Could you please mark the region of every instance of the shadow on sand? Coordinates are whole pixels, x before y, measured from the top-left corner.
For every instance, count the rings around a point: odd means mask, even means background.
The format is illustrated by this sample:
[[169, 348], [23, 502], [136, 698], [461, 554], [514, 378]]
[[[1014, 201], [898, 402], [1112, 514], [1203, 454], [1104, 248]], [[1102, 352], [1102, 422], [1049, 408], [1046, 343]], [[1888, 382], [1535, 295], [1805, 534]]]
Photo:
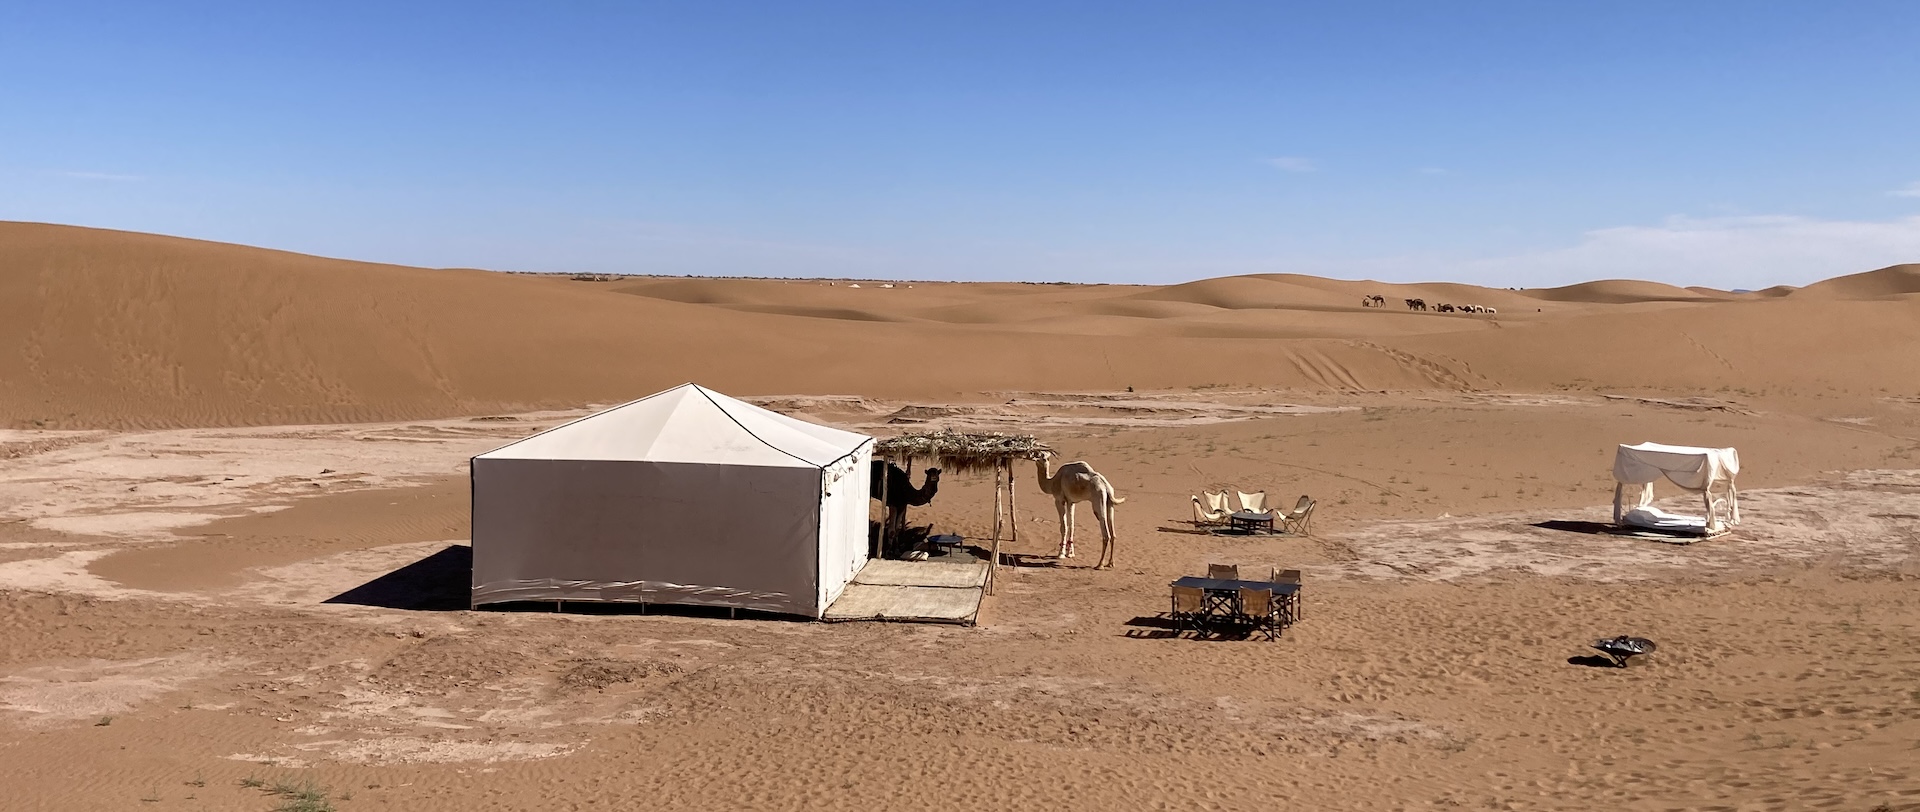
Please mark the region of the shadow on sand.
[[1205, 642], [1245, 641], [1254, 639], [1255, 631], [1244, 627], [1217, 627], [1201, 630], [1190, 627], [1184, 629], [1178, 628], [1170, 618], [1164, 615], [1135, 616], [1124, 623], [1128, 627], [1123, 634], [1128, 639], [1186, 639]]
[[1621, 529], [1614, 524], [1588, 521], [1566, 520], [1549, 520], [1532, 524], [1533, 527], [1549, 530], [1595, 535], [1621, 535]]
[[[468, 545], [450, 545], [423, 558], [328, 599], [324, 603], [358, 605], [409, 611], [447, 612], [469, 610], [472, 578], [472, 550]], [[810, 618], [748, 610], [733, 610], [717, 607], [582, 601], [518, 601], [484, 605], [480, 611], [531, 612], [588, 615], [663, 615], [700, 618], [750, 618], [766, 620], [806, 621]]]
[[360, 605], [414, 611], [461, 611], [469, 608], [472, 566], [472, 549], [466, 545], [451, 545], [428, 556], [326, 600], [325, 603]]
[[1568, 658], [1567, 662], [1571, 665], [1599, 668], [1617, 668], [1626, 667], [1604, 656], [1590, 655], [1580, 655]]

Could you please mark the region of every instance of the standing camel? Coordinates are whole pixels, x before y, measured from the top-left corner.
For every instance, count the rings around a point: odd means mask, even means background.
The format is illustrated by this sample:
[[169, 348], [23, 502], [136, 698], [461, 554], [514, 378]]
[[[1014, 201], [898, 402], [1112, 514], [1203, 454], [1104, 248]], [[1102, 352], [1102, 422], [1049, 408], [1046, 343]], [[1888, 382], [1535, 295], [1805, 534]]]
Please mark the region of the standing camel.
[[1061, 535], [1059, 558], [1073, 558], [1075, 553], [1073, 536], [1077, 503], [1084, 501], [1091, 503], [1095, 520], [1100, 524], [1103, 545], [1100, 560], [1094, 569], [1101, 569], [1113, 566], [1115, 537], [1114, 524], [1114, 506], [1126, 500], [1116, 495], [1114, 489], [1105, 477], [1094, 470], [1084, 461], [1070, 462], [1052, 471], [1051, 454], [1042, 454], [1035, 457], [1039, 486], [1043, 492], [1053, 497], [1060, 517]]

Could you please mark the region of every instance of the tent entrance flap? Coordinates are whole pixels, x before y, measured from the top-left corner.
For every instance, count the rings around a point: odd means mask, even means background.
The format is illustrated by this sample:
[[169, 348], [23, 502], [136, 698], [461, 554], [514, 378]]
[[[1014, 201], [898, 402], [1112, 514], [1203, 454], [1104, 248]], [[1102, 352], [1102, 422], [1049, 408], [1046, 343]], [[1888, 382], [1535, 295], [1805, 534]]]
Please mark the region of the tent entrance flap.
[[[1740, 464], [1735, 448], [1712, 448], [1643, 443], [1638, 445], [1619, 445], [1613, 467], [1616, 484], [1614, 499], [1614, 524], [1672, 532], [1710, 535], [1724, 532], [1740, 521], [1736, 480]], [[1666, 512], [1653, 507], [1655, 483], [1663, 479], [1701, 497], [1702, 515], [1696, 516]]]

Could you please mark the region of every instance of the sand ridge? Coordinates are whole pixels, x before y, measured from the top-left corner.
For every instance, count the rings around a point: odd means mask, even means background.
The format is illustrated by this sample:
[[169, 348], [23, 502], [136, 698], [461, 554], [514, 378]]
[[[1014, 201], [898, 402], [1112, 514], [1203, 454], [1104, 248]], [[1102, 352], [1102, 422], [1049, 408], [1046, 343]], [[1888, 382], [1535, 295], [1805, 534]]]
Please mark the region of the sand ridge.
[[[146, 428], [380, 421], [518, 412], [624, 400], [694, 379], [739, 395], [852, 392], [885, 397], [965, 398], [1005, 389], [1160, 390], [1202, 386], [1292, 387], [1316, 391], [1672, 386], [1823, 390], [1885, 386], [1913, 379], [1917, 319], [1909, 266], [1883, 269], [1777, 298], [1719, 297], [1643, 283], [1601, 282], [1539, 291], [1321, 280], [1282, 275], [1223, 278], [1163, 287], [900, 282], [889, 288], [828, 280], [633, 279], [582, 283], [563, 277], [397, 267], [160, 236], [28, 223], [0, 223], [0, 343], [20, 350], [0, 357], [0, 428]], [[1498, 315], [1407, 311], [1401, 298], [1496, 306]], [[1850, 368], [1831, 374], [1825, 349], [1839, 345]], [[1368, 294], [1387, 296], [1387, 308], [1360, 307]]]

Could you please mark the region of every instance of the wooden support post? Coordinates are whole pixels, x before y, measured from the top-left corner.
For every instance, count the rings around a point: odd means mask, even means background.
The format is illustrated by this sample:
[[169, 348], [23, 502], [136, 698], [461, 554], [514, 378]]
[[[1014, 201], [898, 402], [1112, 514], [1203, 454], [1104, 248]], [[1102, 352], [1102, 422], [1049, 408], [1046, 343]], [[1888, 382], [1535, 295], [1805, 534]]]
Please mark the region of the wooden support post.
[[997, 586], [997, 570], [1000, 558], [1001, 516], [1001, 488], [1003, 468], [1007, 467], [1003, 461], [995, 461], [995, 490], [994, 494], [995, 510], [995, 521], [990, 553], [990, 560], [985, 592], [993, 595]]
[[1009, 458], [1006, 462], [1008, 473], [1007, 490], [1009, 525], [1009, 543], [1017, 543], [1018, 522], [1016, 500], [1015, 495], [1017, 491], [1017, 473], [1014, 469], [1014, 463]]
[[884, 550], [887, 539], [889, 519], [888, 497], [887, 486], [890, 479], [890, 460], [882, 457], [880, 490], [882, 503], [880, 525], [873, 548], [871, 557], [876, 560], [884, 558]]

